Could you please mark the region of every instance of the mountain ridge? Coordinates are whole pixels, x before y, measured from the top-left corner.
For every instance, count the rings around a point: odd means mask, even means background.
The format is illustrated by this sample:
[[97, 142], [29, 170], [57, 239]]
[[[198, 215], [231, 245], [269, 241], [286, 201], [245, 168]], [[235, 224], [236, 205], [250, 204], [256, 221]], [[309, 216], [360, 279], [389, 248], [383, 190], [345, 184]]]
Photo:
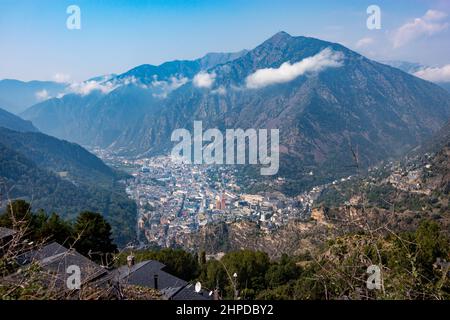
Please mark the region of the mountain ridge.
[[98, 158], [77, 144], [62, 141], [39, 132], [20, 132], [0, 127], [0, 207], [4, 207], [8, 201], [16, 199], [24, 199], [30, 202], [35, 210], [43, 209], [49, 212], [56, 212], [66, 219], [72, 219], [82, 211], [92, 211], [101, 213], [111, 224], [116, 241], [122, 245], [134, 240], [135, 236], [134, 228], [136, 215], [136, 207], [133, 201], [128, 199], [123, 185], [118, 182], [127, 175], [115, 171], [107, 166]]
[[56, 96], [64, 90], [67, 86], [67, 84], [50, 81], [40, 81], [36, 80], [28, 81], [23, 81], [12, 79], [4, 79], [0, 81], [0, 101], [1, 105], [5, 110], [14, 114], [19, 114], [38, 102], [48, 99], [49, 97]]
[[31, 121], [24, 120], [21, 118], [1, 108], [0, 109], [0, 127], [4, 127], [5, 128], [23, 132], [38, 132], [38, 129], [34, 127], [34, 126]]
[[[282, 162], [280, 174], [302, 182], [302, 188], [336, 178], [337, 173], [348, 176], [352, 172], [349, 168], [353, 158], [351, 148], [357, 149], [360, 154], [361, 165], [368, 166], [390, 157], [394, 157], [419, 144], [439, 129], [450, 116], [450, 95], [440, 87], [399, 70], [371, 60], [339, 44], [308, 37], [294, 37], [284, 32], [280, 32], [237, 58], [207, 70], [210, 87], [198, 87], [192, 77], [194, 68], [192, 62], [182, 66], [188, 75], [176, 71], [180, 61], [170, 64], [175, 70], [163, 75], [174, 84], [164, 97], [157, 97], [143, 86], [156, 80], [144, 72], [142, 82], [128, 84], [100, 97], [89, 108], [79, 104], [72, 109], [66, 102], [61, 105], [68, 110], [56, 117], [53, 113], [48, 113], [50, 101], [34, 106], [24, 114], [25, 118], [32, 120], [41, 130], [69, 140], [76, 136], [76, 142], [95, 145], [133, 156], [166, 153], [171, 149], [170, 133], [177, 128], [192, 129], [193, 120], [202, 120], [205, 128], [280, 128]], [[321, 62], [331, 57], [321, 54], [325, 51], [342, 56], [341, 65], [333, 68], [327, 67], [306, 71], [290, 80], [255, 89], [247, 88], [248, 77], [260, 70], [280, 74], [282, 66], [291, 68]], [[66, 117], [69, 110], [79, 110], [75, 118]], [[62, 132], [54, 123], [61, 123], [66, 131]], [[317, 173], [311, 178], [306, 174], [312, 171]], [[75, 133], [82, 132], [83, 137]], [[55, 119], [49, 123], [48, 118]]]

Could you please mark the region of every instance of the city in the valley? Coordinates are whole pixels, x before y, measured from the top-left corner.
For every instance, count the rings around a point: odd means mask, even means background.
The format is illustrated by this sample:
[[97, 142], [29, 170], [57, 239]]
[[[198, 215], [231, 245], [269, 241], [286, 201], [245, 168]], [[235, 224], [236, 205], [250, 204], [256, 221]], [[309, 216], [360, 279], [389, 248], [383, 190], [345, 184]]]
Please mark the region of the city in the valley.
[[[208, 224], [223, 222], [228, 223], [247, 220], [257, 223], [263, 232], [271, 232], [293, 220], [304, 220], [309, 218], [313, 203], [321, 191], [322, 187], [316, 187], [309, 191], [294, 197], [287, 197], [279, 192], [263, 192], [256, 194], [247, 193], [241, 189], [236, 180], [236, 169], [232, 166], [224, 166], [197, 164], [183, 164], [173, 162], [170, 156], [163, 156], [135, 159], [131, 159], [110, 154], [104, 150], [98, 149], [94, 151], [108, 163], [130, 173], [130, 178], [126, 179], [126, 190], [129, 197], [135, 200], [138, 207], [138, 232], [141, 244], [155, 244], [162, 247], [184, 246], [189, 236]], [[283, 183], [283, 179], [279, 178], [273, 183]]]

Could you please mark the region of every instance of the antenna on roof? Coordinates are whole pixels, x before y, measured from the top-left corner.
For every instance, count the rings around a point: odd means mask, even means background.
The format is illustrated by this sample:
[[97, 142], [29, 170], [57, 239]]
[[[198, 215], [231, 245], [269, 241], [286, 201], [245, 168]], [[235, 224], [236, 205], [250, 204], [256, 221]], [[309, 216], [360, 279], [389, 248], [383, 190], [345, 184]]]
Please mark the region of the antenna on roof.
[[202, 286], [200, 282], [197, 282], [195, 285], [195, 291], [196, 293], [200, 293], [201, 289]]

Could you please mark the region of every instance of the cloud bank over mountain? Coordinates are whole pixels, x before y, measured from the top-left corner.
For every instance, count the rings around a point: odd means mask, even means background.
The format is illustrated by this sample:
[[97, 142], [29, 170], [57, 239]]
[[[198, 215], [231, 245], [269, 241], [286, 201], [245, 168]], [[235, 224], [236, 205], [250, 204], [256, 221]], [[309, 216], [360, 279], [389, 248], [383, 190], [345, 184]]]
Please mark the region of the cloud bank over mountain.
[[440, 67], [428, 67], [418, 71], [413, 74], [416, 76], [422, 78], [429, 81], [434, 82], [441, 83], [450, 82], [450, 64]]
[[436, 34], [447, 29], [450, 24], [445, 21], [447, 14], [443, 12], [435, 10], [428, 10], [425, 15], [419, 18], [415, 18], [414, 20], [403, 25], [396, 30], [391, 38], [394, 48], [398, 48], [403, 46], [419, 38], [426, 36], [431, 36]]
[[277, 84], [289, 82], [302, 75], [310, 73], [320, 72], [328, 68], [334, 68], [342, 66], [344, 57], [343, 53], [334, 51], [329, 48], [327, 48], [313, 56], [304, 59], [296, 63], [292, 64], [288, 62], [283, 63], [279, 68], [268, 68], [260, 69], [250, 75], [246, 79], [246, 87], [252, 89], [256, 89], [268, 86], [273, 84]]
[[199, 72], [193, 79], [193, 85], [199, 88], [211, 88], [215, 80], [216, 76], [216, 74], [215, 73]]

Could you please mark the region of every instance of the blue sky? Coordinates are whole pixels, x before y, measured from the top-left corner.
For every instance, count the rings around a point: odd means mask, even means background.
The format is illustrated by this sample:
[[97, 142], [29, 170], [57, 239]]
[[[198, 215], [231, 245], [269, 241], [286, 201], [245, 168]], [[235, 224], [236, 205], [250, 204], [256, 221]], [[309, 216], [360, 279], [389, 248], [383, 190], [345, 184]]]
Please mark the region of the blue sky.
[[[156, 64], [175, 59], [194, 59], [208, 52], [227, 51], [237, 51], [244, 48], [251, 49], [275, 33], [282, 30], [294, 35], [306, 35], [341, 43], [372, 58], [380, 60], [397, 59], [417, 62], [434, 66], [450, 65], [450, 29], [447, 24], [450, 20], [450, 1], [446, 0], [354, 0], [316, 1], [272, 0], [172, 0], [135, 1], [115, 0], [84, 1], [80, 0], [42, 0], [38, 1], [0, 0], [0, 78], [52, 80], [57, 74], [72, 81], [79, 81], [98, 75], [123, 72], [135, 66], [146, 63]], [[382, 13], [382, 30], [368, 30], [366, 26], [367, 7], [372, 4], [379, 5]], [[81, 30], [67, 30], [66, 25], [66, 8], [73, 4], [81, 8]], [[428, 10], [434, 10], [434, 14], [425, 15]]]

